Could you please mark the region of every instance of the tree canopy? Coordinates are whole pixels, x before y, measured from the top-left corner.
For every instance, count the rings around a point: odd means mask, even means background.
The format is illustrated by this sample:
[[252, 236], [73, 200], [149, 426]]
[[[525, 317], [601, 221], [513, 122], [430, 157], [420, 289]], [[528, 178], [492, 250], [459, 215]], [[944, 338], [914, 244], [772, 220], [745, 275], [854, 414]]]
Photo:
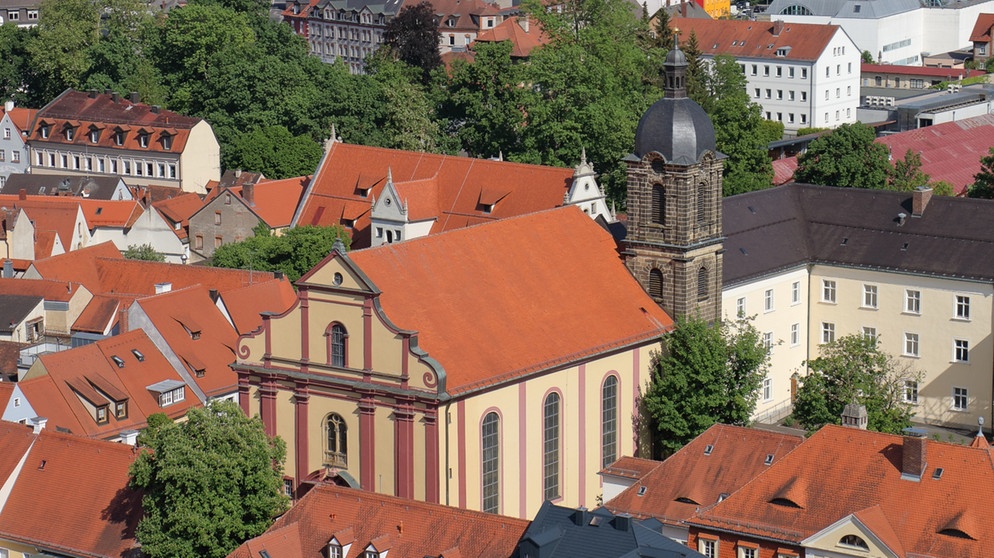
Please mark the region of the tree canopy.
[[878, 189], [886, 189], [888, 177], [891, 173], [888, 150], [885, 146], [874, 141], [874, 130], [870, 127], [859, 122], [843, 125], [812, 142], [807, 151], [798, 157], [798, 167], [794, 175], [797, 182], [843, 187]]
[[439, 45], [441, 37], [435, 17], [435, 9], [429, 0], [423, 0], [417, 4], [404, 6], [396, 17], [388, 23], [384, 36], [384, 41], [396, 54], [399, 59], [410, 65], [421, 69], [423, 80], [427, 82], [432, 71], [441, 65], [441, 58], [439, 52]]
[[981, 158], [982, 169], [975, 175], [973, 184], [969, 186], [967, 193], [968, 197], [975, 198], [994, 199], [994, 147], [992, 147], [987, 155]]
[[129, 245], [128, 247], [122, 254], [127, 259], [141, 260], [159, 262], [164, 262], [165, 258], [163, 254], [155, 250], [154, 246], [147, 244], [135, 245]]
[[219, 267], [265, 271], [279, 271], [284, 273], [290, 281], [295, 281], [312, 268], [331, 252], [335, 240], [341, 240], [347, 249], [351, 240], [343, 228], [337, 225], [328, 227], [306, 226], [298, 226], [290, 229], [280, 236], [271, 236], [265, 225], [261, 223], [254, 229], [255, 235], [243, 241], [220, 246], [213, 254], [212, 265]]
[[807, 363], [809, 370], [798, 390], [792, 416], [801, 426], [812, 432], [825, 424], [839, 424], [844, 407], [852, 402], [866, 406], [869, 429], [884, 432], [897, 433], [909, 426], [912, 413], [912, 404], [905, 402], [907, 390], [913, 390], [917, 397], [917, 383], [923, 376], [908, 366], [903, 366], [879, 348], [876, 339], [856, 334], [842, 337], [821, 347], [821, 356]]
[[663, 337], [661, 351], [654, 356], [650, 383], [642, 402], [660, 454], [654, 457], [665, 457], [675, 452], [715, 423], [744, 425], [748, 422], [755, 408], [758, 392], [767, 369], [769, 354], [760, 334], [747, 319], [712, 326], [700, 319], [679, 319], [674, 330]]
[[925, 173], [921, 170], [922, 163], [920, 154], [913, 151], [909, 148], [906, 152], [903, 159], [896, 160], [890, 175], [888, 185], [889, 189], [901, 191], [912, 191], [929, 183], [930, 179], [929, 175]]
[[264, 532], [279, 513], [285, 510], [288, 502], [282, 491], [282, 478], [286, 447], [281, 439], [267, 437], [260, 419], [246, 417], [236, 403], [217, 400], [204, 408], [190, 408], [184, 422], [172, 422], [162, 413], [149, 416], [148, 428], [139, 434], [138, 443], [143, 450], [130, 469], [132, 486], [142, 489], [144, 516], [138, 525], [137, 536], [143, 555], [153, 558], [192, 556], [222, 558], [243, 542]]

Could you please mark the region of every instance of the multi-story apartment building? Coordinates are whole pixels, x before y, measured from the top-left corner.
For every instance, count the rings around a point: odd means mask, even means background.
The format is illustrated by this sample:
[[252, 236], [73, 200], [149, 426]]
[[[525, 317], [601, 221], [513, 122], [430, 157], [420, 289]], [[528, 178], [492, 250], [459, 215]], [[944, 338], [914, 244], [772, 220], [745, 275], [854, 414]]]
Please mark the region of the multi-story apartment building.
[[129, 186], [144, 185], [167, 186], [190, 192], [204, 193], [207, 182], [220, 179], [220, 154], [219, 145], [209, 124], [202, 119], [186, 116], [141, 103], [136, 92], [126, 99], [115, 93], [82, 92], [69, 89], [37, 112], [26, 139], [31, 153], [31, 173], [43, 174], [108, 175], [121, 176]]
[[480, 0], [433, 0], [436, 16], [441, 37], [439, 47], [440, 53], [465, 51], [476, 38], [479, 33], [495, 27], [501, 20], [499, 16], [500, 11], [497, 5]]
[[800, 128], [814, 127], [831, 128], [856, 121], [859, 103], [860, 69], [860, 54], [854, 43], [840, 27], [827, 25], [786, 24], [782, 21], [768, 22], [674, 18], [671, 25], [680, 32], [680, 40], [685, 43], [693, 32], [696, 37], [700, 50], [707, 59], [721, 54], [734, 57], [739, 63], [746, 77], [748, 92], [753, 101], [761, 105], [765, 119], [783, 122], [787, 135], [794, 135]]
[[387, 24], [400, 10], [404, 0], [387, 0], [368, 2], [361, 0], [320, 0], [316, 3], [295, 1], [288, 4], [283, 17], [293, 25], [297, 33], [306, 37], [310, 46], [311, 53], [328, 64], [340, 59], [349, 67], [352, 73], [363, 73], [365, 58], [376, 50], [383, 42]]
[[41, 4], [41, 0], [11, 0], [3, 2], [0, 6], [0, 24], [13, 24], [19, 27], [33, 27], [38, 24]]
[[4, 185], [6, 180], [10, 175], [23, 173], [28, 170], [28, 151], [25, 139], [26, 132], [32, 119], [37, 111], [33, 109], [15, 108], [13, 101], [6, 101], [0, 121], [0, 188]]

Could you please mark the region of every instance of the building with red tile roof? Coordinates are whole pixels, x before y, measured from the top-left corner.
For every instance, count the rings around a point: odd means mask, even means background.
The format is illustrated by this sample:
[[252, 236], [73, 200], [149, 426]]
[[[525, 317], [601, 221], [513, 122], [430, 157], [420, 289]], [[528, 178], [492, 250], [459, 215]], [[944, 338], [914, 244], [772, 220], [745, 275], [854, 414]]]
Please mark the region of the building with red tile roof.
[[533, 50], [549, 42], [549, 37], [541, 28], [540, 24], [527, 16], [523, 15], [506, 19], [495, 27], [482, 32], [476, 37], [475, 42], [496, 42], [509, 41], [512, 46], [510, 56], [514, 59], [527, 59]]
[[[287, 469], [296, 483], [345, 473], [363, 487], [385, 493], [524, 517], [532, 517], [543, 500], [543, 486], [559, 493], [566, 505], [592, 505], [601, 488], [594, 473], [618, 455], [635, 453], [631, 422], [620, 419], [604, 427], [599, 409], [607, 393], [608, 416], [627, 417], [634, 411], [637, 389], [647, 377], [651, 351], [674, 322], [649, 298], [620, 261], [613, 237], [577, 207], [565, 207], [345, 254], [340, 248], [298, 281], [298, 303], [281, 314], [265, 316], [261, 330], [241, 337], [238, 350], [239, 400], [247, 414], [260, 413], [267, 430], [291, 442]], [[541, 419], [546, 403], [573, 426], [562, 433], [562, 459], [573, 463], [554, 484], [543, 485], [545, 477], [533, 457], [542, 452], [542, 436], [524, 426]], [[501, 463], [480, 460], [481, 452], [492, 457], [499, 446]], [[292, 400], [284, 389], [296, 385]], [[501, 423], [503, 435], [491, 436]]]
[[182, 115], [138, 102], [137, 93], [126, 99], [115, 93], [85, 92], [68, 89], [37, 112], [26, 138], [32, 154], [32, 173], [42, 173], [119, 175], [130, 185], [148, 184], [166, 186], [190, 192], [205, 192], [207, 181], [220, 179], [220, 155], [218, 143], [209, 124], [201, 119]]
[[113, 327], [117, 321], [117, 315], [123, 301], [116, 297], [101, 295], [92, 296], [90, 301], [72, 324], [72, 333], [83, 332], [106, 336], [111, 335], [113, 331]]
[[[617, 496], [605, 502], [605, 507], [615, 513], [627, 513], [638, 518], [654, 518], [663, 523], [663, 533], [670, 537], [682, 541], [687, 541], [687, 529], [684, 521], [694, 516], [697, 511], [715, 504], [736, 491], [790, 453], [804, 441], [803, 433], [789, 434], [736, 426], [716, 424], [664, 461], [653, 463], [653, 467]], [[602, 472], [605, 477], [618, 467], [624, 467], [624, 462]]]
[[221, 312], [240, 335], [252, 332], [261, 327], [264, 321], [262, 315], [267, 312], [275, 314], [283, 313], [296, 303], [297, 299], [296, 293], [289, 281], [284, 279], [277, 281], [271, 281], [249, 285], [238, 289], [232, 289], [220, 294], [216, 303]]
[[672, 18], [669, 26], [679, 30], [680, 43], [685, 43], [695, 33], [702, 55], [706, 58], [722, 55], [733, 56], [742, 68], [747, 82], [747, 91], [753, 101], [761, 105], [765, 119], [783, 122], [787, 134], [794, 134], [798, 129], [811, 127], [834, 128], [842, 124], [856, 122], [860, 98], [860, 51], [846, 32], [836, 25], [786, 23], [782, 21], [718, 20], [691, 18]]
[[164, 216], [179, 239], [186, 241], [188, 233], [189, 218], [203, 207], [204, 201], [200, 195], [192, 193], [188, 193], [161, 200], [153, 201], [150, 205]]
[[[593, 171], [584, 159], [574, 170], [561, 168], [361, 146], [334, 141], [326, 152], [293, 218], [292, 225], [340, 225], [351, 231], [353, 249], [432, 234], [569, 204], [581, 205], [594, 217], [601, 215], [613, 222], [614, 218], [593, 178]], [[388, 182], [396, 189], [392, 196], [387, 194]], [[597, 195], [589, 198], [584, 195], [591, 192]], [[581, 183], [589, 188], [576, 188]]]
[[822, 556], [969, 557], [989, 556], [994, 530], [986, 519], [987, 504], [994, 495], [994, 458], [989, 448], [964, 446], [934, 441], [914, 434], [896, 436], [829, 424], [724, 500], [688, 520], [692, 548], [714, 547], [725, 557], [738, 548], [755, 548], [758, 555]]
[[982, 63], [991, 57], [994, 44], [991, 37], [994, 37], [994, 13], [982, 13], [978, 15], [972, 31], [969, 40], [973, 45], [973, 59], [978, 62]]
[[93, 288], [101, 286], [95, 263], [97, 259], [123, 259], [122, 254], [111, 241], [88, 246], [81, 249], [49, 258], [39, 259], [32, 262], [24, 273], [24, 278], [35, 279], [49, 279], [61, 281], [74, 281], [82, 284], [93, 293]]
[[88, 245], [91, 237], [80, 203], [67, 203], [43, 196], [0, 196], [0, 211], [3, 215], [7, 255], [12, 258], [32, 260], [45, 258], [65, 253]]
[[18, 384], [33, 409], [40, 415], [48, 418], [50, 427], [63, 429], [76, 435], [96, 439], [118, 441], [128, 437], [128, 432], [144, 428], [150, 415], [161, 412], [174, 419], [183, 415], [189, 407], [201, 404], [187, 381], [173, 370], [168, 360], [144, 331], [135, 330], [68, 350], [40, 355]]
[[911, 89], [923, 89], [947, 81], [955, 81], [985, 75], [985, 71], [964, 69], [884, 64], [871, 64], [861, 63], [861, 78], [863, 87]]
[[496, 27], [500, 21], [500, 8], [494, 3], [487, 2], [483, 0], [431, 0], [440, 34], [439, 52], [443, 54], [452, 51], [466, 50], [477, 37], [481, 33]]
[[0, 137], [0, 178], [5, 179], [12, 175], [16, 176], [27, 172], [29, 167], [28, 152], [25, 137], [30, 122], [34, 117], [36, 110], [17, 107], [16, 109], [13, 101], [6, 101], [0, 113], [0, 129], [2, 133]]
[[516, 544], [528, 526], [528, 521], [404, 499], [327, 484], [314, 486], [292, 509], [282, 516], [262, 535], [246, 542], [230, 554], [228, 558], [259, 558], [285, 556], [304, 558], [323, 558], [329, 555], [346, 557], [363, 556], [363, 552], [409, 557], [431, 556], [489, 558], [507, 558], [513, 555]]
[[45, 301], [44, 331], [49, 335], [68, 337], [73, 324], [86, 309], [92, 298], [91, 293], [79, 283], [47, 280], [0, 278], [0, 293], [7, 295], [33, 296], [40, 297]]
[[101, 558], [124, 558], [136, 555], [139, 545], [135, 538], [135, 531], [142, 514], [140, 503], [141, 494], [129, 487], [129, 468], [137, 454], [127, 445], [82, 439], [49, 430], [33, 432], [32, 428], [5, 422], [0, 428], [0, 442], [5, 450], [0, 461], [0, 477], [10, 489], [0, 500], [0, 547], [9, 548], [12, 554]]

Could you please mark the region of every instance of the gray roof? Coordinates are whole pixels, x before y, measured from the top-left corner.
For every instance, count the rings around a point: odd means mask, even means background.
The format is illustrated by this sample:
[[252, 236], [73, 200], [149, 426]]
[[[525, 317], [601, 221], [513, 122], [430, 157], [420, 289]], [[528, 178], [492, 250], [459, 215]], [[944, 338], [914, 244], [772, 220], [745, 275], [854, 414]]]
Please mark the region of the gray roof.
[[92, 176], [94, 177], [55, 174], [11, 174], [0, 190], [0, 194], [8, 194], [17, 195], [22, 188], [29, 195], [53, 195], [82, 196], [85, 191], [88, 198], [110, 200], [121, 180], [118, 176]]
[[329, 5], [332, 9], [361, 12], [366, 7], [374, 14], [397, 15], [405, 0], [323, 0], [316, 5], [315, 9], [322, 10]]
[[780, 14], [789, 7], [796, 6], [803, 6], [815, 16], [823, 16], [853, 19], [877, 19], [911, 11], [921, 8], [922, 4], [917, 0], [773, 0], [767, 10], [771, 16]]
[[163, 393], [187, 385], [183, 381], [171, 379], [167, 379], [145, 387], [150, 391], [157, 393]]
[[702, 107], [690, 98], [663, 98], [652, 105], [641, 118], [636, 131], [635, 142], [635, 154], [639, 159], [651, 152], [658, 152], [670, 163], [688, 165], [696, 163], [706, 151], [717, 152], [713, 125]]
[[26, 319], [29, 313], [33, 310], [43, 301], [43, 297], [32, 296], [10, 295], [0, 294], [0, 332], [8, 334], [12, 333], [15, 327]]
[[[994, 230], [990, 225], [990, 216], [994, 211], [994, 201], [933, 196], [920, 217], [912, 217], [912, 193], [794, 184], [725, 198], [723, 202], [724, 232], [723, 280], [727, 286], [809, 263], [818, 263], [989, 282], [994, 280]], [[898, 216], [901, 212], [907, 216], [900, 225]]]

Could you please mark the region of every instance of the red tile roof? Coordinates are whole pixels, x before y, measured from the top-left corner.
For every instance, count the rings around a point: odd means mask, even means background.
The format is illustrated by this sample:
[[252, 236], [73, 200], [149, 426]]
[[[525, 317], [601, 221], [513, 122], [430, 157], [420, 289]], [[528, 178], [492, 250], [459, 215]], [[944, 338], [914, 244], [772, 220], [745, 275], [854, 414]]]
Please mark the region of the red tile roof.
[[767, 455], [773, 455], [774, 463], [780, 461], [803, 442], [803, 436], [778, 433], [756, 429], [716, 424], [703, 433], [686, 446], [655, 467], [604, 506], [614, 513], [626, 512], [640, 518], [652, 517], [666, 523], [677, 524], [694, 515], [697, 509], [716, 504], [721, 496], [731, 494], [769, 468], [765, 463]]
[[[70, 429], [73, 434], [98, 439], [110, 439], [127, 430], [144, 428], [151, 414], [162, 412], [173, 418], [181, 417], [190, 407], [198, 404], [198, 400], [188, 388], [184, 400], [163, 408], [159, 406], [158, 395], [146, 388], [163, 380], [183, 381], [160, 351], [142, 330], [135, 330], [69, 350], [46, 354], [38, 357], [48, 375], [38, 378], [31, 373], [19, 383], [28, 400], [38, 414], [49, 418], [48, 426], [53, 428], [59, 426]], [[109, 404], [107, 423], [98, 425], [77, 394], [85, 396], [99, 390], [113, 397], [126, 394], [128, 399], [127, 418], [115, 417], [114, 401], [103, 395], [97, 394], [101, 404]], [[123, 369], [111, 357], [116, 356], [124, 362]], [[133, 349], [143, 356], [140, 361]]]
[[[532, 50], [549, 42], [549, 37], [544, 32], [538, 22], [533, 20], [522, 21], [528, 16], [520, 16], [516, 18], [508, 18], [494, 28], [481, 32], [476, 38], [475, 42], [493, 42], [510, 41], [512, 45], [511, 56], [517, 58], [525, 58], [529, 56]], [[523, 26], [528, 26], [527, 32]]]
[[93, 286], [99, 286], [100, 282], [95, 263], [97, 259], [113, 258], [122, 259], [124, 258], [111, 240], [103, 243], [90, 246], [64, 254], [34, 261], [28, 271], [32, 269], [42, 278], [65, 281], [73, 281], [81, 283], [95, 295], [100, 291], [93, 291]]
[[914, 66], [893, 65], [883, 64], [869, 64], [863, 63], [861, 66], [861, 73], [866, 74], [878, 73], [883, 74], [920, 76], [925, 76], [947, 80], [955, 80], [985, 75], [985, 71], [975, 70]]
[[18, 425], [4, 426], [0, 427], [0, 443], [4, 448], [3, 455], [18, 459], [25, 454], [25, 444], [34, 441], [0, 516], [0, 538], [35, 546], [48, 553], [86, 557], [125, 557], [135, 555], [137, 546], [134, 534], [141, 515], [140, 493], [128, 487], [128, 470], [136, 455], [130, 445], [86, 440], [47, 430], [35, 436], [29, 428]]
[[[26, 199], [21, 199], [16, 195], [0, 195], [0, 207], [12, 210], [14, 215], [18, 215], [22, 209], [34, 226], [36, 234], [35, 245], [36, 254], [42, 254], [44, 258], [50, 254], [55, 240], [54, 235], [58, 236], [65, 251], [69, 252], [76, 243], [76, 223], [81, 212], [80, 205], [75, 198], [63, 198], [48, 196], [26, 196]], [[43, 240], [38, 235], [46, 235]]]
[[[19, 461], [32, 444], [35, 437], [32, 433], [32, 429], [21, 424], [5, 421], [0, 421], [0, 445], [4, 451], [0, 452], [0, 484], [6, 481], [14, 471]], [[14, 386], [13, 382], [6, 382], [7, 385]]]
[[798, 166], [798, 161], [797, 156], [793, 156], [775, 160], [772, 163], [774, 174], [773, 185], [778, 186], [792, 182]]
[[0, 293], [11, 295], [37, 296], [49, 301], [69, 302], [82, 286], [78, 282], [15, 278], [0, 278]]
[[994, 13], [982, 13], [978, 15], [977, 20], [971, 34], [970, 41], [973, 42], [991, 42], [991, 30], [994, 25]]
[[[348, 253], [351, 258], [382, 292], [380, 299], [384, 313], [400, 328], [419, 331], [418, 344], [446, 369], [448, 393], [462, 392], [599, 353], [654, 340], [674, 323], [645, 293], [619, 259], [612, 236], [577, 208], [571, 206], [504, 220], [432, 236]], [[297, 284], [307, 283], [307, 274]]]
[[[963, 558], [989, 556], [994, 527], [987, 519], [989, 503], [994, 497], [994, 460], [989, 450], [923, 439], [927, 464], [920, 482], [902, 479], [903, 454], [909, 443], [908, 438], [829, 425], [824, 427], [796, 449], [721, 503], [689, 520], [692, 527], [713, 528], [796, 543], [851, 515], [864, 519], [882, 541], [897, 540], [887, 545], [900, 556], [954, 556]], [[798, 507], [772, 502], [783, 499], [791, 501]]]
[[0, 113], [4, 113], [8, 114], [12, 122], [17, 128], [19, 132], [27, 132], [31, 123], [35, 117], [38, 111], [37, 109], [32, 109], [16, 107], [10, 111], [6, 111], [4, 107], [0, 107]]
[[[572, 169], [560, 168], [361, 146], [335, 142], [325, 157], [307, 190], [295, 220], [295, 225], [324, 225], [341, 224], [346, 207], [352, 205], [363, 209], [349, 212], [358, 216], [352, 231], [352, 246], [358, 248], [370, 246], [370, 215], [373, 199], [380, 196], [389, 170], [396, 185], [434, 178], [438, 189], [437, 197], [440, 210], [431, 234], [466, 226], [561, 206], [572, 182]], [[505, 197], [488, 213], [480, 205], [480, 194], [485, 191], [500, 191]]]
[[[481, 26], [479, 16], [486, 15], [495, 16], [499, 13], [499, 9], [496, 5], [480, 0], [431, 0], [436, 18], [439, 23], [439, 31], [457, 33], [466, 32], [471, 33], [478, 32]], [[412, 0], [406, 0], [403, 8], [417, 4], [419, 2]], [[454, 17], [454, 25], [449, 25], [445, 22]]]
[[[691, 18], [672, 18], [669, 23], [672, 28], [679, 29], [681, 43], [689, 39], [691, 33], [695, 31], [701, 52], [706, 55], [729, 55], [738, 59], [745, 58], [767, 58], [786, 61], [797, 60], [813, 61], [818, 59], [840, 28], [836, 25], [818, 24], [784, 23], [782, 32], [777, 36], [773, 36], [774, 22], [739, 20], [718, 20]], [[785, 56], [776, 56], [777, 50], [783, 47], [791, 47]]]
[[117, 321], [117, 313], [121, 303], [120, 299], [97, 294], [90, 301], [71, 326], [72, 331], [77, 331], [104, 334], [112, 324]]
[[205, 201], [198, 195], [194, 193], [188, 193], [165, 199], [154, 202], [150, 205], [158, 211], [172, 224], [180, 224], [180, 228], [173, 230], [181, 240], [187, 238], [188, 232], [189, 218], [198, 211], [205, 206]]
[[623, 456], [615, 462], [601, 470], [599, 474], [625, 478], [637, 480], [642, 478], [652, 470], [661, 464], [661, 462], [649, 459], [638, 458], [629, 456]]
[[[311, 176], [302, 176], [293, 178], [278, 180], [263, 180], [254, 185], [252, 210], [271, 228], [275, 229], [289, 226], [305, 189], [310, 182]], [[238, 195], [243, 197], [243, 186], [231, 187], [231, 191]], [[218, 194], [222, 189], [217, 189]]]
[[410, 500], [326, 484], [314, 487], [289, 511], [275, 522], [266, 533], [245, 543], [230, 554], [228, 558], [260, 558], [265, 550], [271, 557], [288, 556], [303, 558], [320, 558], [326, 556], [328, 543], [334, 536], [343, 546], [351, 544], [349, 557], [358, 556], [371, 542], [379, 552], [389, 550], [390, 556], [409, 557], [432, 556], [486, 558], [507, 558], [513, 554], [517, 543], [528, 525], [529, 521]]
[[296, 293], [288, 280], [284, 279], [277, 281], [268, 281], [226, 291], [221, 298], [225, 308], [239, 335], [254, 331], [262, 325], [261, 312], [268, 312], [281, 313], [291, 307], [297, 300]]
[[[237, 385], [236, 373], [228, 366], [235, 360], [235, 349], [238, 335], [211, 300], [208, 289], [201, 285], [140, 299], [135, 303], [143, 310], [166, 343], [183, 363], [191, 377], [208, 397], [214, 397], [234, 392]], [[202, 371], [201, 376], [196, 375], [198, 367]]]
[[[119, 150], [136, 150], [167, 153], [180, 153], [184, 150], [190, 131], [201, 119], [186, 116], [140, 103], [134, 103], [115, 94], [97, 94], [92, 96], [86, 92], [69, 89], [38, 111], [28, 136], [28, 141], [49, 143], [70, 144]], [[75, 127], [73, 140], [68, 140], [63, 132], [65, 125]], [[139, 135], [144, 132], [150, 134], [147, 147], [139, 146]], [[114, 134], [118, 130], [125, 132], [123, 145], [116, 145]], [[96, 143], [91, 142], [90, 129], [99, 130], [99, 137]], [[172, 137], [171, 149], [166, 149], [163, 139], [166, 135]], [[43, 139], [42, 130], [46, 124], [50, 127], [48, 137]]]
[[[32, 220], [39, 221], [33, 215], [40, 214], [37, 210], [46, 210], [49, 215], [71, 215], [75, 223], [75, 212], [77, 207], [81, 208], [87, 227], [91, 230], [97, 227], [119, 227], [126, 228], [132, 226], [142, 214], [144, 210], [136, 200], [105, 200], [58, 196], [30, 195], [21, 200], [18, 195], [0, 194], [0, 206], [18, 208], [24, 208]], [[68, 232], [63, 230], [67, 223], [62, 223], [59, 229], [60, 238], [68, 248], [67, 240], [72, 239], [71, 224]], [[68, 217], [63, 217], [64, 221], [68, 222]]]

